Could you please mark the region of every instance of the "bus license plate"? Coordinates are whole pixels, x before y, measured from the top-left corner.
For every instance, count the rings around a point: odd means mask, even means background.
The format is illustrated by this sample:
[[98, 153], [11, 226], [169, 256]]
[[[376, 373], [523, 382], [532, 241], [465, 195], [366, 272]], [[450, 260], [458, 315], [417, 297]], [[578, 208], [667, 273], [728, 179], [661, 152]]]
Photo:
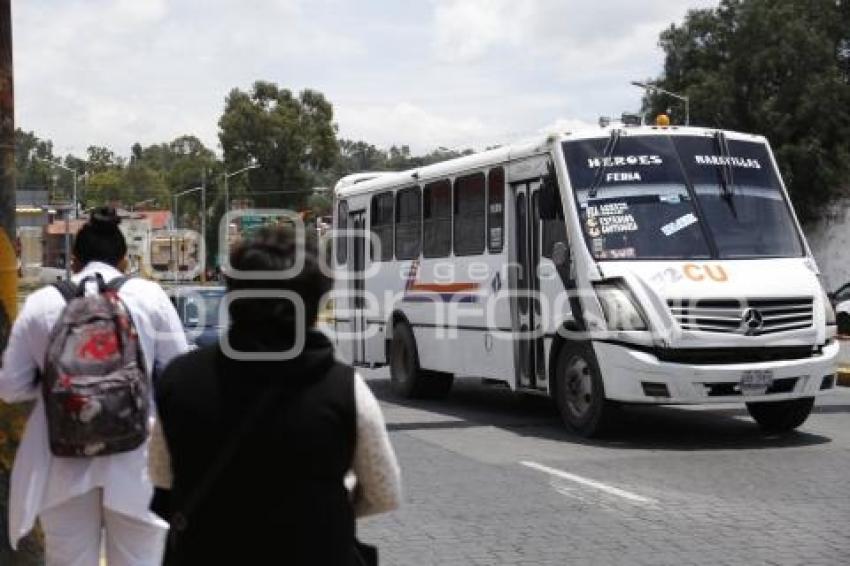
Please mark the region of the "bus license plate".
[[773, 383], [773, 370], [747, 370], [742, 373], [740, 384], [741, 395], [761, 395], [765, 394], [767, 390]]

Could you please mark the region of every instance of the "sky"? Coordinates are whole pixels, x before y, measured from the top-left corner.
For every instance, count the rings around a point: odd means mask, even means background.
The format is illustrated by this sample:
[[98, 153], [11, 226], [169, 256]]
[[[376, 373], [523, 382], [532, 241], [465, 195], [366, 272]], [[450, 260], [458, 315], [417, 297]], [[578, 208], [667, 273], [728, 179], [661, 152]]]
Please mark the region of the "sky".
[[87, 145], [103, 145], [126, 157], [134, 141], [148, 146], [191, 133], [220, 154], [217, 123], [232, 88], [249, 89], [255, 80], [269, 80], [295, 92], [310, 88], [321, 91], [333, 103], [340, 136], [384, 147], [407, 144], [416, 155], [441, 147], [461, 149], [503, 144], [555, 129], [567, 130], [596, 123], [599, 116], [638, 110], [642, 91], [628, 83], [660, 75], [664, 54], [658, 46], [659, 32], [682, 21], [688, 9], [716, 6], [717, 0], [336, 0], [14, 0], [13, 7], [16, 126], [54, 141], [54, 153], [84, 155]]

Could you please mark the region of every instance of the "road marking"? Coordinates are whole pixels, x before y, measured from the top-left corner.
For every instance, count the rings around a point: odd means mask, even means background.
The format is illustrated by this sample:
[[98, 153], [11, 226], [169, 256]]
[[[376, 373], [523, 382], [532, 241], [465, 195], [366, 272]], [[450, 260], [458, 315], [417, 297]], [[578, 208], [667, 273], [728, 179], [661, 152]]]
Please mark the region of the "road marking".
[[608, 493], [628, 500], [633, 502], [645, 504], [656, 504], [656, 500], [649, 498], [590, 479], [553, 468], [531, 461], [521, 461], [522, 465], [551, 475], [566, 480], [570, 481]]

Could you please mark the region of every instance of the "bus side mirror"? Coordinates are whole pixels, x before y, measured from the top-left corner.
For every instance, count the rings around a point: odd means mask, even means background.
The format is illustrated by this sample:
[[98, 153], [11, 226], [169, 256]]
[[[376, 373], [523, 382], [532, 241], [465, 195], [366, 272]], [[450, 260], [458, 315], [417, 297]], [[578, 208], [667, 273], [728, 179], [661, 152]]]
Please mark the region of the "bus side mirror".
[[556, 174], [553, 164], [550, 162], [547, 167], [547, 174], [542, 177], [539, 192], [539, 215], [542, 220], [549, 220], [564, 219], [561, 203]]

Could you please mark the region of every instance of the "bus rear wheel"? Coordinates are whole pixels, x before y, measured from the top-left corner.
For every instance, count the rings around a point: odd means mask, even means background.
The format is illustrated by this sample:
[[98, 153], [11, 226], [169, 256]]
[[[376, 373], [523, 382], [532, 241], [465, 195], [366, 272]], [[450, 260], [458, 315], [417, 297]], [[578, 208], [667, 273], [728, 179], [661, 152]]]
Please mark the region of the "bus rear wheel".
[[404, 323], [397, 323], [393, 328], [393, 335], [390, 347], [390, 366], [391, 384], [394, 391], [403, 397], [410, 398], [443, 398], [447, 396], [453, 383], [453, 375], [448, 373], [425, 370], [420, 367], [415, 338], [409, 326]]
[[562, 345], [558, 354], [556, 365], [555, 386], [555, 401], [562, 420], [568, 429], [582, 437], [592, 437], [600, 435], [609, 430], [616, 417], [617, 405], [605, 398], [605, 392], [600, 370], [591, 344], [587, 342], [573, 342]]
[[814, 402], [814, 397], [781, 401], [746, 403], [748, 412], [763, 430], [776, 433], [794, 430], [806, 421], [812, 410]]

